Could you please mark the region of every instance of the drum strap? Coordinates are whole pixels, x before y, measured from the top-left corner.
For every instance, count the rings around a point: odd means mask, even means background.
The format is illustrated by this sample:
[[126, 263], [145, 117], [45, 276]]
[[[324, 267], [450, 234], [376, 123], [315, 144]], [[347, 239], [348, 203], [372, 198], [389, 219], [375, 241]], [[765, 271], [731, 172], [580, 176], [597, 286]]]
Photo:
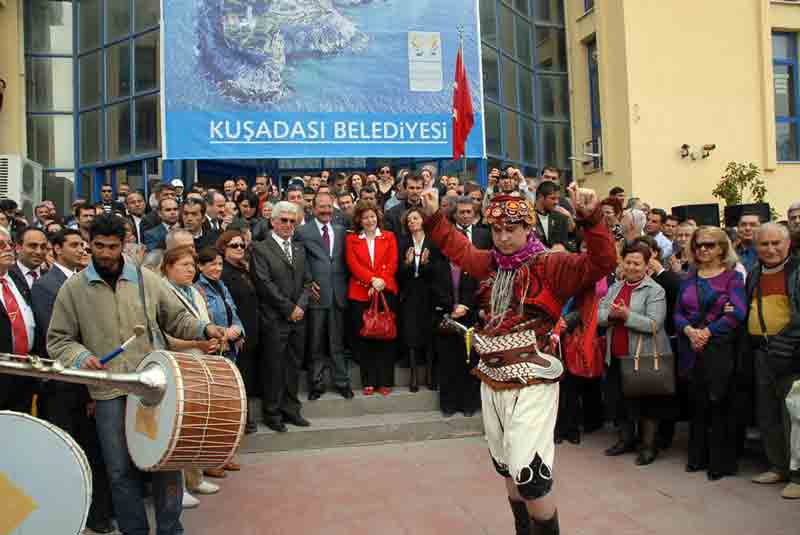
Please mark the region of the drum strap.
[[167, 349], [166, 341], [156, 317], [156, 325], [158, 325], [159, 333], [160, 336], [158, 341], [156, 341], [151, 325], [150, 319], [148, 315], [148, 311], [142, 267], [137, 264], [137, 273], [140, 298], [144, 313], [145, 319], [145, 324], [149, 342], [152, 348], [157, 349]]

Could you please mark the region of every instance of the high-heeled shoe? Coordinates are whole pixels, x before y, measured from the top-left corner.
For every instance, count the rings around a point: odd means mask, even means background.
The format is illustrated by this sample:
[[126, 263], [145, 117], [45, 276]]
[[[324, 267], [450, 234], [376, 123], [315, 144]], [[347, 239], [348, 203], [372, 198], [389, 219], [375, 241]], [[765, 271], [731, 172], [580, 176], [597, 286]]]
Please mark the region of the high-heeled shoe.
[[363, 388], [363, 395], [368, 396], [373, 395], [375, 390], [374, 387], [370, 386], [367, 386]]
[[702, 463], [688, 463], [685, 468], [685, 472], [688, 473], [694, 473], [705, 470], [707, 469], [707, 465]]
[[632, 442], [628, 442], [623, 440], [619, 440], [618, 442], [611, 447], [605, 450], [605, 456], [617, 456], [621, 455], [635, 451], [635, 444]]

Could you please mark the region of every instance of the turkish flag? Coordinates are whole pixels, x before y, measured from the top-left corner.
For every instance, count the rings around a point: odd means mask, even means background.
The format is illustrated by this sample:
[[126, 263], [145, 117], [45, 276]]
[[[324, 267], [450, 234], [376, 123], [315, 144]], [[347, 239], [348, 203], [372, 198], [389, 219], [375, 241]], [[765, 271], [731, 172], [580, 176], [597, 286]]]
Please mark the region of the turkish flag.
[[463, 63], [462, 56], [462, 48], [459, 47], [456, 63], [455, 78], [453, 97], [453, 117], [452, 121], [453, 139], [453, 159], [457, 159], [461, 157], [465, 154], [465, 144], [470, 131], [474, 124], [474, 115], [466, 70]]

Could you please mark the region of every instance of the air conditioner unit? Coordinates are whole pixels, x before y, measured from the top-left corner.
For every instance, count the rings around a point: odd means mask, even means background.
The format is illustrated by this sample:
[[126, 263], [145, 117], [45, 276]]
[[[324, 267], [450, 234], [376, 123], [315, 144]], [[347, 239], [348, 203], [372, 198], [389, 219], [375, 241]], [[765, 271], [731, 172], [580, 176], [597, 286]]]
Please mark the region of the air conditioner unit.
[[42, 195], [43, 167], [39, 164], [29, 160], [18, 154], [0, 155], [0, 199], [5, 198], [11, 199], [17, 202], [24, 215], [29, 221], [33, 220], [35, 206], [42, 202]]

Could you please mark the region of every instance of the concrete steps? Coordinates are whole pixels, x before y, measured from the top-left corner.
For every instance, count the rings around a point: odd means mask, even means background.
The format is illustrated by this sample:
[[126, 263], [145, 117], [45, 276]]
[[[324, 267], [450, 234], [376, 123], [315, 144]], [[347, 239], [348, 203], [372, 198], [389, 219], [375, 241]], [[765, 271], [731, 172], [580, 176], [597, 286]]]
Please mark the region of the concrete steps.
[[277, 433], [260, 424], [258, 432], [245, 436], [240, 451], [246, 453], [290, 451], [361, 445], [369, 445], [467, 437], [483, 434], [482, 421], [479, 413], [470, 417], [466, 417], [459, 413], [449, 418], [444, 418], [438, 410], [432, 411], [382, 413], [347, 417], [324, 417], [311, 420], [311, 427], [302, 428], [289, 425], [287, 433]]
[[[408, 388], [410, 374], [408, 368], [395, 367], [395, 387], [390, 395], [385, 397], [377, 392], [370, 396], [364, 396], [361, 390], [359, 369], [354, 364], [351, 375], [355, 398], [347, 400], [335, 392], [328, 391], [315, 401], [307, 401], [307, 384], [305, 374], [301, 374], [301, 389], [302, 413], [311, 423], [311, 427], [303, 428], [288, 425], [289, 432], [277, 433], [263, 425], [260, 404], [257, 405], [256, 419], [260, 422], [258, 432], [244, 436], [241, 448], [242, 453], [273, 452], [430, 440], [483, 435], [483, 428], [480, 413], [467, 417], [460, 413], [447, 418], [440, 413], [438, 392], [432, 391], [421, 385], [418, 392], [412, 394]], [[424, 368], [419, 368], [419, 378], [425, 378]]]

